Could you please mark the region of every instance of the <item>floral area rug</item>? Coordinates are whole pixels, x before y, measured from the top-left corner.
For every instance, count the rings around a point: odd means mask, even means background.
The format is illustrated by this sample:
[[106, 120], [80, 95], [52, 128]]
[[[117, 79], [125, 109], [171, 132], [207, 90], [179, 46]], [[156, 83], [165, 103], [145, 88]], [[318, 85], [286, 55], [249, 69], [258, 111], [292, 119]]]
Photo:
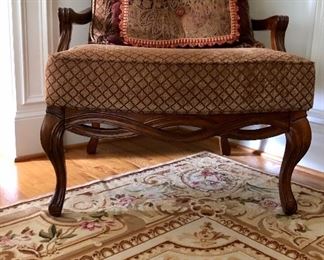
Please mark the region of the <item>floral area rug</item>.
[[293, 184], [293, 189], [299, 208], [298, 214], [288, 217], [283, 214], [280, 206], [278, 194], [278, 179], [254, 169], [211, 153], [203, 152], [180, 160], [160, 165], [70, 190], [67, 194], [62, 218], [54, 218], [48, 215], [47, 210], [48, 197], [1, 209], [0, 226], [0, 259], [138, 259], [166, 259], [171, 260], [194, 259], [202, 260], [273, 259], [324, 259], [324, 192]]

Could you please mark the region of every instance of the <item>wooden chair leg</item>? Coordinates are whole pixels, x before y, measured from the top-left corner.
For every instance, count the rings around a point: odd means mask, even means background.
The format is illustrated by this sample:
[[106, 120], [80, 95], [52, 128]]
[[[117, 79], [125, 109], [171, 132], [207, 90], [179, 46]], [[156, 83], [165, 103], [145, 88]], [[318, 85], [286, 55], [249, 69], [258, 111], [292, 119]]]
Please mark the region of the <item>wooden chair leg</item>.
[[51, 162], [54, 168], [56, 176], [56, 187], [54, 195], [49, 205], [49, 213], [53, 216], [60, 216], [61, 214], [64, 201], [65, 197], [66, 187], [66, 172], [64, 151], [63, 144], [63, 134], [65, 129], [64, 122], [64, 111], [56, 108], [54, 112], [47, 112], [44, 119], [41, 130], [41, 143], [43, 148]]
[[297, 212], [297, 204], [291, 189], [291, 177], [294, 169], [297, 164], [307, 152], [309, 148], [311, 141], [311, 131], [309, 123], [305, 115], [305, 117], [294, 120], [291, 123], [289, 131], [286, 135], [286, 147], [282, 164], [280, 172], [279, 181], [279, 189], [281, 204], [284, 211], [286, 215], [291, 215]]
[[231, 149], [230, 144], [227, 137], [221, 136], [220, 138], [220, 142], [221, 154], [224, 155], [228, 156], [231, 155]]
[[[96, 154], [97, 150], [97, 146], [98, 146], [99, 139], [97, 138], [92, 137], [89, 141], [87, 147], [87, 153], [90, 154]], [[100, 124], [98, 123], [92, 123], [92, 127], [99, 128], [100, 128]]]

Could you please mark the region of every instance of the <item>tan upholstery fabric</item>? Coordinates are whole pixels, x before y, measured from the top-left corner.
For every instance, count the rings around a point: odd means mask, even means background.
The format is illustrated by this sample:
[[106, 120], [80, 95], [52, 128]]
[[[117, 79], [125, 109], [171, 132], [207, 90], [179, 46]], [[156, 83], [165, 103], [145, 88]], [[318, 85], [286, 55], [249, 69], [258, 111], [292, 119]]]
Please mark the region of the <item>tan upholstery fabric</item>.
[[237, 0], [206, 0], [202, 1], [190, 0], [174, 0], [170, 1], [154, 0], [150, 1], [134, 0], [121, 0], [121, 20], [120, 24], [121, 34], [126, 44], [138, 46], [157, 47], [167, 47], [188, 46], [192, 47], [199, 46], [213, 46], [238, 41], [240, 35], [239, 30], [239, 21]]
[[302, 58], [273, 50], [253, 48], [245, 49], [166, 49], [93, 44], [76, 47], [50, 56], [46, 71], [47, 105], [51, 105], [74, 108], [101, 109], [115, 111], [121, 111], [155, 113], [174, 113], [199, 114], [260, 112], [308, 110], [312, 107], [315, 74], [313, 63]]

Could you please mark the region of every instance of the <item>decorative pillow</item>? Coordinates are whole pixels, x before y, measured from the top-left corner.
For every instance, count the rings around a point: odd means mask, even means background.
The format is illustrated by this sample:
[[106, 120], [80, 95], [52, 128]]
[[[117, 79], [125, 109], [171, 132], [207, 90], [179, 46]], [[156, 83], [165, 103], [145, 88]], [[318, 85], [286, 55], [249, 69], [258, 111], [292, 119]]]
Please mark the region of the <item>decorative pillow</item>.
[[153, 47], [173, 47], [184, 46], [197, 47], [220, 45], [228, 43], [232, 43], [239, 40], [240, 33], [239, 30], [239, 20], [237, 0], [141, 0], [121, 0], [120, 32], [124, 42], [131, 45]]
[[121, 12], [120, 9], [120, 0], [92, 0], [92, 21], [90, 29], [90, 38], [91, 42], [95, 43], [108, 44], [113, 44], [122, 45], [123, 41], [120, 36], [120, 32], [119, 25], [120, 21], [119, 16]]
[[240, 36], [239, 43], [240, 45], [244, 44], [251, 47], [259, 46], [261, 43], [256, 41], [254, 38], [254, 35], [252, 27], [251, 19], [249, 13], [249, 5], [248, 0], [238, 0], [239, 11], [240, 23]]
[[[124, 44], [122, 39], [120, 35], [120, 31], [119, 27], [120, 19], [119, 17], [121, 12], [120, 7], [120, 0], [92, 0], [92, 9], [93, 13], [92, 22], [90, 30], [90, 40], [92, 43], [107, 44], [116, 44], [120, 45]], [[238, 10], [238, 14], [240, 18], [239, 23], [239, 30], [240, 34], [239, 41], [234, 42], [221, 45], [215, 45], [210, 47], [259, 47], [260, 43], [255, 41], [252, 29], [251, 22], [249, 14], [249, 9], [248, 0], [237, 0]], [[142, 0], [143, 4], [144, 4], [145, 0]], [[207, 1], [205, 0], [199, 0], [202, 1]]]

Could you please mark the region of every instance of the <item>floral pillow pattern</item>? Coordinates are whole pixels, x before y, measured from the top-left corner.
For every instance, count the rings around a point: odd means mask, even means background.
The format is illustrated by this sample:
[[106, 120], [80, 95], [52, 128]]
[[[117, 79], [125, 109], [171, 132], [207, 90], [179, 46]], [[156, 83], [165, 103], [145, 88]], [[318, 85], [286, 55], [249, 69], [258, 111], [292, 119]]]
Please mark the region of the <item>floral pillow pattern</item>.
[[176, 0], [121, 0], [120, 26], [120, 33], [124, 43], [137, 46], [156, 47], [182, 47], [186, 46], [193, 47], [213, 46], [233, 43], [239, 40], [240, 36], [239, 11], [237, 0]]
[[120, 22], [119, 18], [120, 12], [120, 0], [92, 0], [92, 21], [90, 29], [90, 42], [94, 43], [105, 44], [110, 44], [123, 45], [123, 41], [120, 35], [119, 22]]

